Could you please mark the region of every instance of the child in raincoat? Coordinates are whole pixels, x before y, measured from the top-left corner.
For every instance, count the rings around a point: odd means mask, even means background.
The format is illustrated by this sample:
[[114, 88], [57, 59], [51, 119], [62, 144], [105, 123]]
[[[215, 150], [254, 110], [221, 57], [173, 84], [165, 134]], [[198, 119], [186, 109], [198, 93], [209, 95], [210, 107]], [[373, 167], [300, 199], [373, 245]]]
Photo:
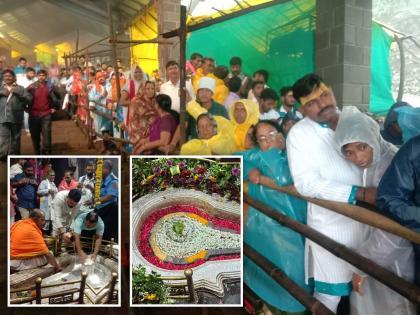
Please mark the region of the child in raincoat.
[[[363, 187], [377, 187], [382, 177], [392, 160], [398, 149], [392, 144], [384, 140], [380, 134], [380, 127], [374, 120], [362, 113], [355, 106], [346, 106], [343, 110], [339, 120], [335, 134], [337, 149], [348, 160], [363, 169]], [[352, 315], [408, 315], [415, 314], [415, 306], [405, 298], [381, 283], [355, 269], [355, 273], [353, 277], [353, 289], [363, 296], [357, 296], [354, 291], [350, 299]], [[406, 280], [412, 282], [414, 278], [414, 256], [411, 243], [407, 240], [376, 228], [371, 228], [370, 234], [368, 238], [357, 251], [363, 256], [372, 260]]]

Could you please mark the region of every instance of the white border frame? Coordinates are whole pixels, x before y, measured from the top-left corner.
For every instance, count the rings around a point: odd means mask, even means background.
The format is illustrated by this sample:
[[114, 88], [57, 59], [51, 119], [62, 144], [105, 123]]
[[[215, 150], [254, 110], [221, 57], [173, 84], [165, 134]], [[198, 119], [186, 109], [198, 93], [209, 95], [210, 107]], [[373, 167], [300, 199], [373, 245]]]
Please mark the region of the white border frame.
[[[129, 214], [130, 230], [130, 240], [129, 244], [130, 248], [130, 254], [129, 278], [128, 276], [130, 291], [129, 289], [130, 296], [129, 307], [137, 308], [176, 307], [188, 308], [219, 307], [225, 308], [230, 307], [243, 307], [243, 231], [244, 227], [243, 220], [243, 174], [244, 170], [243, 165], [243, 157], [239, 155], [204, 156], [167, 155], [152, 155], [148, 156], [142, 155], [132, 155], [130, 158], [130, 186], [130, 194], [129, 196], [130, 200], [129, 204], [130, 208]], [[209, 159], [222, 158], [234, 158], [240, 160], [241, 174], [240, 206], [241, 245], [240, 256], [240, 264], [241, 268], [240, 273], [240, 304], [133, 304], [132, 301], [132, 248], [133, 244], [132, 231], [133, 228], [132, 223], [132, 169], [132, 159], [155, 159], [157, 158], [162, 159], [169, 159], [173, 158], [178, 159], [196, 159], [205, 158]]]
[[110, 307], [114, 308], [121, 307], [121, 293], [122, 287], [121, 278], [121, 254], [122, 250], [121, 241], [121, 186], [121, 156], [117, 155], [115, 156], [93, 155], [9, 155], [7, 163], [7, 183], [10, 182], [9, 174], [11, 165], [10, 164], [10, 159], [25, 158], [45, 159], [50, 158], [61, 158], [96, 159], [100, 158], [105, 159], [118, 159], [118, 190], [119, 188], [118, 197], [118, 218], [119, 222], [118, 231], [119, 242], [118, 271], [118, 283], [119, 287], [118, 294], [118, 304], [10, 304], [10, 214], [10, 188], [8, 184], [7, 195], [8, 200], [7, 203], [7, 225], [8, 223], [7, 232], [7, 303], [7, 307], [14, 308], [30, 308], [34, 307], [39, 308], [65, 308], [69, 307], [86, 308], [97, 308]]

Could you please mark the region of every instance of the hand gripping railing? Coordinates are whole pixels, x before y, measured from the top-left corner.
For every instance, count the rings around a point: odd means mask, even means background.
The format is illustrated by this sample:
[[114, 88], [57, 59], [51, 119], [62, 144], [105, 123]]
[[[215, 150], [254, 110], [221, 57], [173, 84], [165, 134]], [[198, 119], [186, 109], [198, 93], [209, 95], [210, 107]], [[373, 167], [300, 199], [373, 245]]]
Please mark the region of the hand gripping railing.
[[[247, 194], [244, 194], [244, 201], [251, 206], [283, 225], [297, 232], [326, 249], [334, 255], [346, 261], [374, 278], [403, 296], [414, 303], [420, 304], [420, 288], [413, 284], [397, 276], [376, 263], [360, 255], [341, 244], [313, 229], [278, 212], [274, 209], [261, 202], [254, 199]], [[309, 307], [311, 306], [305, 303], [305, 306]], [[244, 254], [248, 256], [247, 251]]]

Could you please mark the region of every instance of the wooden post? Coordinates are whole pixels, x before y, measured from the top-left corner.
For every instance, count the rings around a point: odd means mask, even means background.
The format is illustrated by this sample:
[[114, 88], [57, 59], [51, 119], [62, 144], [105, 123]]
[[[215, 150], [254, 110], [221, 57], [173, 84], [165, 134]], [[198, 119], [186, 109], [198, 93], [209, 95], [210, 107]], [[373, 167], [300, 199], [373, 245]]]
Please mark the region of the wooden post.
[[111, 238], [110, 241], [110, 250], [109, 257], [112, 258], [113, 256], [113, 252], [114, 238]]
[[68, 72], [70, 71], [69, 66], [68, 56], [65, 52], [64, 55], [65, 66]]
[[[76, 32], [76, 46], [75, 44], [76, 53], [79, 49], [79, 30], [77, 27]], [[75, 56], [76, 62], [77, 64], [77, 56], [78, 58], [77, 52]], [[83, 66], [85, 65], [80, 66], [82, 67], [82, 71], [83, 70]]]
[[181, 6], [180, 26], [178, 35], [180, 39], [180, 147], [184, 144], [186, 140], [186, 83], [185, 85], [186, 77], [186, 34], [187, 30], [186, 19], [186, 6]]
[[[88, 88], [89, 80], [89, 75], [90, 71], [87, 66], [86, 70], [86, 74], [87, 78], [86, 83], [86, 110], [87, 112], [86, 123], [89, 127], [93, 126], [92, 118], [90, 113], [89, 102], [89, 92]], [[93, 148], [93, 138], [90, 131], [88, 131], [88, 147], [89, 149]], [[89, 52], [87, 48], [86, 53], [86, 62], [88, 66], [89, 64]]]
[[112, 48], [112, 57], [114, 60], [114, 72], [116, 75], [117, 98], [117, 102], [120, 100], [121, 96], [120, 78], [119, 75], [117, 59], [117, 52], [115, 40], [116, 40], [113, 27], [112, 13], [111, 8], [111, 4], [108, 0], [107, 4], [109, 19], [109, 24], [110, 40]]
[[114, 292], [117, 279], [118, 276], [117, 273], [113, 272], [112, 274], [112, 278], [110, 282], [109, 291], [108, 293], [107, 304], [111, 304], [112, 303], [113, 295]]
[[93, 237], [92, 235], [92, 240], [91, 245], [90, 252], [93, 252], [95, 247], [95, 241], [96, 235], [94, 235]]
[[244, 254], [248, 257], [261, 268], [269, 275], [281, 286], [287, 291], [301, 303], [311, 311], [311, 314], [320, 315], [330, 315], [335, 314], [298, 285], [292, 280], [281, 270], [263, 256], [256, 252], [253, 248], [246, 244], [245, 243], [243, 248]]
[[264, 214], [321, 246], [337, 257], [340, 258], [366, 273], [414, 303], [420, 304], [420, 288], [413, 284], [395, 275], [393, 272], [389, 271], [376, 263], [364, 257], [343, 245], [317, 231], [306, 225], [292, 219], [246, 194], [244, 196], [244, 201]]
[[404, 90], [405, 70], [405, 54], [404, 50], [403, 39], [401, 38], [396, 35], [394, 35], [394, 39], [395, 39], [398, 45], [400, 57], [400, 75], [399, 86], [398, 91], [397, 102], [401, 102], [403, 97]]
[[191, 303], [195, 303], [196, 299], [195, 296], [195, 292], [194, 285], [192, 277], [193, 273], [192, 269], [186, 269], [184, 272], [184, 274], [187, 280], [187, 284], [189, 293], [189, 299]]
[[41, 304], [41, 288], [42, 278], [40, 277], [38, 277], [35, 282], [36, 298], [36, 304]]
[[81, 280], [79, 294], [78, 303], [80, 304], [84, 304], [84, 293], [86, 284], [87, 274], [86, 272], [82, 272], [81, 275]]

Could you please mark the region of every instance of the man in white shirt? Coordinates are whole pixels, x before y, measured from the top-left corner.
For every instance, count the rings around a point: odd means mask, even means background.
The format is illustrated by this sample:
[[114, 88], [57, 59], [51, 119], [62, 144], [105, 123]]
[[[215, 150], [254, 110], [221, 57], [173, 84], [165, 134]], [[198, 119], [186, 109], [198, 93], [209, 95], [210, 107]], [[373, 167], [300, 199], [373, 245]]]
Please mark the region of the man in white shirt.
[[69, 191], [65, 190], [61, 191], [56, 194], [52, 202], [51, 214], [51, 218], [53, 226], [53, 236], [58, 236], [64, 233], [70, 226], [78, 214], [80, 209], [81, 190], [77, 189], [73, 189]]
[[278, 113], [276, 109], [279, 98], [277, 94], [274, 90], [270, 88], [267, 88], [262, 91], [261, 96], [262, 101], [260, 107], [260, 120], [276, 120], [276, 121], [280, 118], [280, 114]]
[[[168, 77], [168, 81], [162, 84], [160, 88], [160, 94], [166, 94], [171, 98], [172, 104], [171, 108], [179, 113], [180, 111], [180, 93], [179, 89], [180, 85], [180, 77], [179, 66], [176, 61], [171, 60], [167, 62], [166, 67], [166, 72]], [[195, 95], [190, 80], [186, 81], [187, 102], [192, 99], [195, 99]]]
[[[335, 148], [334, 136], [340, 113], [337, 109], [335, 97], [331, 88], [326, 86], [321, 78], [315, 74], [308, 74], [296, 82], [293, 87], [293, 94], [301, 104], [306, 118], [298, 122], [290, 131], [287, 137], [287, 151], [289, 164], [295, 187], [300, 194], [310, 197], [335, 201], [353, 203], [357, 200], [362, 200], [361, 179], [361, 171], [354, 165], [345, 160]], [[307, 239], [305, 256], [307, 281], [313, 277], [315, 286], [314, 296], [335, 313], [342, 296], [349, 296], [351, 288], [352, 271], [347, 263], [329, 252], [317, 244]], [[307, 224], [312, 228], [350, 248], [356, 248], [367, 239], [368, 227], [356, 221], [334, 212], [308, 202]]]
[[22, 86], [25, 88], [26, 88], [37, 80], [36, 74], [35, 70], [31, 67], [27, 67], [25, 71], [25, 75], [23, 76], [17, 77], [17, 84]]
[[[27, 67], [25, 70], [25, 75], [24, 75], [17, 77], [17, 84], [23, 86], [24, 88], [28, 88], [31, 84], [37, 81], [36, 72], [34, 71], [36, 70], [31, 67]], [[25, 131], [27, 135], [30, 135], [29, 126], [29, 114], [26, 110], [24, 113], [24, 123], [23, 121]], [[27, 104], [28, 108], [29, 104]]]
[[26, 161], [25, 159], [21, 158], [19, 158], [16, 163], [11, 166], [10, 169], [9, 174], [9, 178], [12, 179], [17, 175], [23, 173], [23, 167]]
[[88, 212], [93, 210], [94, 204], [93, 196], [95, 187], [95, 178], [94, 174], [95, 168], [93, 161], [89, 161], [85, 166], [85, 170], [86, 174], [80, 177], [78, 181], [78, 188], [81, 189], [82, 196], [80, 202], [80, 212]]

